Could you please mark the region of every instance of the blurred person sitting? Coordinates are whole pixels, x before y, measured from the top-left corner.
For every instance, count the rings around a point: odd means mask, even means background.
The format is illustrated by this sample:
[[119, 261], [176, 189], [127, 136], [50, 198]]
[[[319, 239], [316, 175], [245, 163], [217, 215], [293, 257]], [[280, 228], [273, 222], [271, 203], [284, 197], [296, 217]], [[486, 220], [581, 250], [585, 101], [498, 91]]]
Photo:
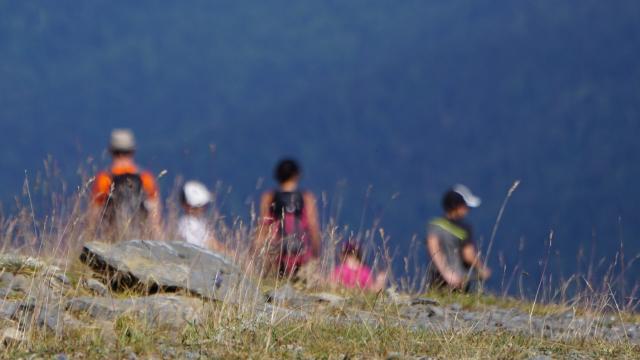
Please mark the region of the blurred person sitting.
[[224, 252], [225, 248], [216, 238], [209, 222], [206, 217], [208, 208], [212, 200], [211, 194], [204, 184], [197, 181], [189, 181], [184, 184], [181, 193], [181, 203], [184, 213], [179, 220], [177, 230], [180, 239], [189, 243], [203, 248], [220, 252]]
[[479, 207], [481, 201], [478, 197], [474, 196], [468, 188], [463, 185], [456, 185], [445, 193], [442, 200], [442, 205], [445, 213], [443, 217], [433, 219], [428, 225], [427, 246], [428, 252], [432, 260], [429, 270], [430, 285], [432, 289], [447, 288], [467, 292], [470, 288], [471, 281], [488, 279], [491, 274], [490, 269], [486, 267], [480, 259], [477, 249], [474, 243], [472, 228], [465, 220], [471, 208]]
[[377, 292], [383, 290], [385, 286], [387, 278], [386, 272], [381, 272], [374, 278], [371, 268], [364, 264], [361, 250], [359, 246], [348, 241], [341, 250], [340, 264], [332, 271], [330, 280], [333, 285], [340, 286], [349, 289], [358, 289]]
[[156, 237], [161, 234], [161, 215], [159, 190], [154, 175], [147, 171], [141, 171], [134, 160], [136, 145], [134, 134], [128, 129], [114, 129], [111, 134], [109, 151], [113, 160], [110, 168], [97, 174], [92, 190], [92, 200], [90, 210], [90, 219], [93, 230], [97, 228], [103, 240], [126, 240], [135, 238]]
[[295, 277], [301, 268], [308, 265], [320, 256], [321, 238], [316, 199], [311, 192], [300, 190], [299, 185], [301, 174], [300, 168], [296, 160], [286, 159], [279, 162], [275, 169], [274, 176], [278, 183], [278, 188], [262, 195], [260, 205], [260, 218], [261, 224], [258, 230], [254, 245], [256, 249], [263, 251], [266, 256], [263, 260], [268, 268], [274, 265], [280, 276]]

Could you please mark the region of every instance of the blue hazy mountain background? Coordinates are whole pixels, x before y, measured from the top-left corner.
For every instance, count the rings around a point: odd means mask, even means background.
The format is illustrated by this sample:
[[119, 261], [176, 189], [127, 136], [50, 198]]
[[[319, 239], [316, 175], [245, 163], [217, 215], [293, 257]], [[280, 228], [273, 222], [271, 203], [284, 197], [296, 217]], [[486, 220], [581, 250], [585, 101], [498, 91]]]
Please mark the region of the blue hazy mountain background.
[[[422, 242], [426, 220], [438, 214], [440, 194], [453, 183], [467, 183], [485, 202], [471, 217], [485, 248], [503, 198], [515, 179], [523, 180], [508, 206], [495, 241], [490, 264], [497, 269], [501, 252], [509, 270], [520, 261], [531, 274], [539, 274], [550, 231], [554, 231], [552, 266], [563, 274], [573, 273], [589, 259], [576, 260], [581, 249], [612, 260], [622, 241], [627, 260], [640, 253], [640, 165], [640, 2], [635, 0], [441, 1], [191, 1], [169, 2], [139, 1], [0, 1], [0, 194], [6, 214], [15, 210], [27, 169], [31, 175], [42, 169], [42, 161], [50, 154], [60, 170], [58, 177], [72, 188], [81, 184], [76, 170], [91, 156], [101, 165], [109, 132], [113, 127], [133, 127], [139, 139], [139, 161], [154, 171], [169, 170], [161, 184], [167, 196], [177, 174], [234, 188], [224, 196], [223, 214], [247, 217], [261, 178], [270, 186], [273, 163], [285, 154], [299, 158], [305, 168], [305, 187], [320, 193], [325, 191], [333, 209], [341, 208], [339, 220], [358, 231], [364, 211], [365, 225], [379, 217], [399, 260], [408, 253], [426, 262], [424, 246], [408, 251], [414, 234]], [[637, 281], [638, 265], [630, 280]]]

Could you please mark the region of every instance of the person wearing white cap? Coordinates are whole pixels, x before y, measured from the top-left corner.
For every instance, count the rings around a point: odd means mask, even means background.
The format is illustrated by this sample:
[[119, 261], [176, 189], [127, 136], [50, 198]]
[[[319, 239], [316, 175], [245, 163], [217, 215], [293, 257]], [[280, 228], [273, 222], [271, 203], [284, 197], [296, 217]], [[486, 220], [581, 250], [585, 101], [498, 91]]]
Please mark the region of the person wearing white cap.
[[482, 200], [476, 196], [464, 185], [455, 185], [443, 195], [442, 204], [445, 213], [443, 217], [436, 218], [429, 222], [427, 238], [427, 248], [432, 261], [429, 269], [430, 287], [435, 288], [447, 287], [458, 290], [469, 291], [471, 280], [487, 280], [492, 272], [481, 261], [473, 239], [472, 227], [464, 220], [470, 209], [480, 206]]
[[134, 160], [136, 149], [136, 142], [133, 132], [128, 129], [114, 129], [111, 134], [109, 146], [109, 151], [112, 157], [112, 163], [109, 169], [101, 172], [96, 175], [92, 190], [91, 222], [92, 226], [99, 226], [102, 231], [101, 236], [115, 240], [122, 240], [128, 238], [151, 236], [153, 239], [161, 234], [161, 215], [159, 190], [154, 175], [147, 171], [140, 170]]
[[184, 184], [181, 194], [181, 202], [185, 214], [179, 219], [178, 226], [178, 236], [184, 241], [203, 248], [220, 252], [224, 252], [226, 248], [219, 242], [218, 242], [210, 225], [206, 218], [207, 209], [212, 200], [212, 196], [206, 186], [200, 182], [196, 181], [189, 181]]

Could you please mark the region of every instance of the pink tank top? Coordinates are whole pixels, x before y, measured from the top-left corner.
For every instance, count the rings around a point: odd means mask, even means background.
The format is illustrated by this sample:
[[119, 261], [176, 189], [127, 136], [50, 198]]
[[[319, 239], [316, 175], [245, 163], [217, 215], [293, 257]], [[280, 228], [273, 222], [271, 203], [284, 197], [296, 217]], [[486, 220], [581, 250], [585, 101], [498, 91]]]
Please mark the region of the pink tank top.
[[334, 269], [331, 276], [332, 282], [339, 284], [346, 288], [355, 288], [366, 289], [371, 287], [373, 283], [372, 274], [371, 270], [366, 265], [362, 265], [355, 269], [349, 268], [345, 264], [341, 264]]

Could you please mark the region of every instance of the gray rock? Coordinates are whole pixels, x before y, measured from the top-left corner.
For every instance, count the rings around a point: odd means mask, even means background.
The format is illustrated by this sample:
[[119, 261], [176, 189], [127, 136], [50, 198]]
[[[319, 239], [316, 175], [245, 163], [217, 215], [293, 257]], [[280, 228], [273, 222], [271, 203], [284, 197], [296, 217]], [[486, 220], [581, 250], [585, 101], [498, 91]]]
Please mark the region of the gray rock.
[[14, 274], [10, 272], [4, 271], [0, 274], [0, 287], [4, 288], [9, 287], [10, 287], [12, 283], [14, 278]]
[[445, 316], [445, 312], [441, 307], [437, 306], [429, 306], [428, 308], [432, 315], [431, 316], [443, 317]]
[[97, 297], [79, 297], [68, 300], [65, 306], [66, 310], [73, 313], [81, 313], [98, 320], [111, 321], [122, 315], [131, 315], [139, 318], [148, 324], [168, 326], [174, 328], [179, 328], [189, 323], [198, 322], [203, 302], [196, 298], [171, 295], [154, 295], [150, 296], [120, 299]]
[[26, 340], [26, 338], [23, 332], [16, 328], [8, 328], [3, 330], [2, 335], [2, 342], [5, 347], [17, 346], [18, 345]]
[[141, 288], [151, 293], [159, 291], [185, 291], [208, 299], [236, 303], [256, 302], [261, 298], [257, 287], [238, 267], [222, 255], [184, 242], [170, 242], [143, 240], [133, 240], [112, 244], [94, 242], [85, 244], [80, 258], [96, 271], [101, 272], [111, 279], [111, 288]]
[[101, 282], [95, 279], [87, 279], [87, 280], [83, 282], [84, 287], [86, 288], [95, 294], [99, 296], [106, 296], [110, 293], [109, 292], [108, 288]]
[[410, 304], [415, 306], [416, 305], [431, 305], [438, 306], [439, 304], [439, 302], [433, 299], [425, 297], [419, 297], [411, 300]]
[[473, 321], [478, 321], [480, 317], [479, 315], [473, 312], [463, 312], [462, 315], [462, 319], [466, 321], [472, 322]]
[[31, 279], [21, 274], [17, 274], [19, 275], [15, 275], [11, 283], [11, 286], [12, 290], [22, 292], [28, 292], [32, 282]]
[[10, 295], [12, 294], [13, 290], [10, 288], [0, 288], [0, 301], [4, 300], [6, 298]]
[[266, 297], [267, 302], [274, 303], [285, 303], [298, 302], [302, 299], [303, 301], [307, 299], [306, 295], [303, 294], [294, 289], [289, 283], [284, 283], [283, 285], [267, 292]]
[[321, 303], [327, 303], [331, 305], [338, 306], [339, 306], [345, 303], [346, 299], [343, 297], [331, 293], [325, 292], [321, 292], [323, 293], [316, 293], [311, 295], [311, 298], [315, 301]]
[[124, 351], [125, 355], [124, 359], [131, 360], [137, 360], [138, 358], [135, 352], [130, 348], [125, 348]]
[[387, 354], [386, 359], [387, 360], [402, 360], [406, 358], [400, 353], [395, 352], [391, 352]]
[[269, 322], [273, 319], [277, 319], [279, 321], [285, 320], [294, 321], [302, 321], [308, 319], [308, 314], [301, 310], [294, 310], [272, 305], [267, 303], [258, 305], [255, 309], [255, 315], [257, 321]]
[[295, 290], [290, 284], [286, 283], [281, 286], [266, 293], [265, 295], [267, 302], [280, 305], [286, 305], [296, 307], [300, 307], [311, 306], [317, 303], [327, 303], [331, 305], [338, 306], [345, 302], [345, 298], [334, 294], [325, 292], [308, 295]]
[[400, 305], [410, 305], [411, 301], [411, 299], [408, 295], [402, 294], [400, 294], [394, 286], [387, 288], [385, 291], [387, 295], [392, 301], [394, 303]]
[[203, 358], [201, 355], [195, 352], [188, 351], [182, 354], [182, 355], [185, 360], [194, 360]]
[[17, 272], [26, 269], [36, 271], [42, 271], [46, 272], [53, 273], [61, 271], [59, 267], [50, 265], [38, 259], [30, 257], [24, 257], [19, 255], [11, 254], [0, 254], [0, 267], [10, 272]]
[[57, 334], [62, 334], [65, 329], [82, 327], [84, 324], [63, 311], [60, 298], [55, 296], [41, 295], [43, 296], [29, 297], [21, 301], [5, 301], [0, 307], [0, 316], [17, 321], [20, 329], [26, 331], [30, 329], [32, 325], [39, 327], [43, 327], [53, 331]]
[[65, 286], [71, 286], [71, 280], [63, 273], [55, 273], [52, 277], [52, 278], [60, 283]]

